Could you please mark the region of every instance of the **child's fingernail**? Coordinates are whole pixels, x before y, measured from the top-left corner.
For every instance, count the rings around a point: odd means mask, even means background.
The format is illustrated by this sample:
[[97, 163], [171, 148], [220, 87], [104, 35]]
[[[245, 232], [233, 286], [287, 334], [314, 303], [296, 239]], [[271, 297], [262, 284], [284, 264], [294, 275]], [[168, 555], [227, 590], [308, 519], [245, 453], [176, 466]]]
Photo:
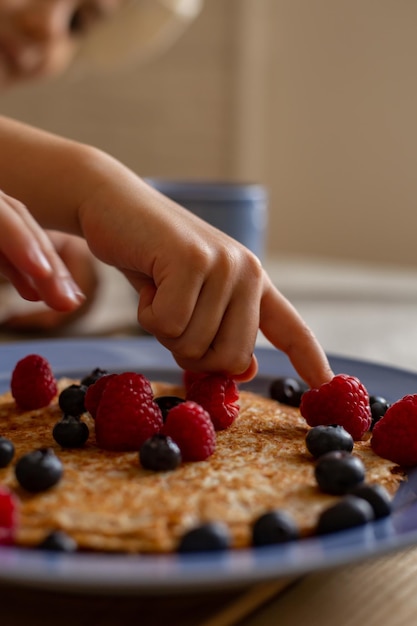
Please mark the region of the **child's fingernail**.
[[69, 299], [75, 303], [80, 304], [86, 300], [86, 296], [81, 290], [75, 282], [70, 278], [66, 279], [63, 279], [60, 284], [62, 293]]

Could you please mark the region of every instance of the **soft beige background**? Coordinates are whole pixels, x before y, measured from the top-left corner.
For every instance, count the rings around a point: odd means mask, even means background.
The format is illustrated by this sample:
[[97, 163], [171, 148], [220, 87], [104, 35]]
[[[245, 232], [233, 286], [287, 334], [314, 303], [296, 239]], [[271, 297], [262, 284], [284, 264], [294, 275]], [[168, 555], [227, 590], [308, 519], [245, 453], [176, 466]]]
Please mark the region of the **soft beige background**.
[[50, 84], [22, 89], [0, 97], [0, 112], [106, 149], [142, 175], [190, 178], [255, 179], [268, 185], [271, 197], [268, 251], [346, 259], [367, 260], [411, 264], [416, 262], [417, 140], [417, 35], [417, 3], [410, 0], [208, 0], [200, 17], [169, 52], [142, 67], [130, 68], [117, 76], [85, 77], [76, 81], [65, 78]]

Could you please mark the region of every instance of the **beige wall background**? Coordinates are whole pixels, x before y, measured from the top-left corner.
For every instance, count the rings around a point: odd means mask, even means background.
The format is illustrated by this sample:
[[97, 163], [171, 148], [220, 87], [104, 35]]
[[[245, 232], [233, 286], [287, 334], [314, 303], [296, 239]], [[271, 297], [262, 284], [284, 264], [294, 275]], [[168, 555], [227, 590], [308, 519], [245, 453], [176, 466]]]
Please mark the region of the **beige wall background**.
[[257, 180], [267, 185], [270, 195], [270, 223], [267, 246], [270, 255], [279, 253], [404, 264], [416, 264], [417, 200], [417, 35], [417, 2], [407, 0], [206, 0], [204, 11], [169, 52], [141, 66], [127, 69], [117, 75], [86, 76], [76, 80], [67, 76], [47, 84], [22, 88], [0, 96], [0, 112], [107, 150], [142, 175], [178, 178]]

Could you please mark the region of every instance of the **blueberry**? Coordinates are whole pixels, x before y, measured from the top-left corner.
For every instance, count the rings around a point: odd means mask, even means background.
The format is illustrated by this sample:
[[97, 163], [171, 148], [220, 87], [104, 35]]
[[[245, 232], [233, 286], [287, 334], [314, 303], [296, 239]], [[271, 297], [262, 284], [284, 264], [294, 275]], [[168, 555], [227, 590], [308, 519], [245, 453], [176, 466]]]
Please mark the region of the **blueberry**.
[[182, 397], [172, 396], [163, 396], [155, 397], [154, 400], [161, 410], [162, 416], [164, 421], [166, 420], [166, 416], [170, 409], [185, 401]]
[[388, 400], [381, 396], [373, 396], [371, 395], [369, 399], [371, 412], [371, 416], [372, 420], [370, 430], [372, 430], [375, 425], [385, 414], [387, 410], [390, 406], [390, 404]]
[[65, 448], [80, 448], [85, 444], [89, 436], [89, 429], [86, 423], [82, 421], [77, 417], [70, 415], [64, 415], [62, 420], [55, 424], [52, 433], [54, 440], [61, 446]]
[[182, 553], [216, 551], [223, 551], [228, 549], [231, 544], [230, 534], [228, 528], [224, 524], [216, 522], [209, 522], [194, 528], [185, 533], [181, 539], [177, 550]]
[[375, 519], [387, 517], [392, 513], [392, 505], [391, 498], [387, 490], [382, 485], [376, 484], [366, 484], [364, 483], [357, 486], [349, 492], [350, 494], [364, 499], [369, 502], [373, 509]]
[[254, 522], [252, 530], [252, 541], [253, 545], [258, 546], [276, 544], [294, 540], [299, 538], [299, 533], [298, 528], [294, 521], [285, 511], [277, 510], [273, 510], [262, 515]]
[[311, 428], [308, 432], [306, 438], [306, 445], [309, 452], [316, 458], [318, 458], [328, 452], [336, 450], [343, 450], [349, 452], [353, 451], [354, 443], [352, 436], [340, 425], [332, 424], [334, 425], [321, 425]]
[[370, 395], [369, 397], [369, 401], [370, 405], [371, 405], [376, 402], [383, 404], [387, 404], [389, 407], [389, 403], [388, 401], [385, 397], [378, 395]]
[[6, 467], [11, 461], [14, 455], [15, 450], [14, 445], [9, 439], [0, 436], [0, 468]]
[[63, 475], [63, 467], [61, 462], [51, 448], [40, 448], [28, 453], [18, 459], [15, 468], [15, 472], [16, 478], [19, 483], [26, 491], [35, 493], [47, 490], [57, 484]]
[[180, 449], [176, 443], [168, 436], [160, 434], [156, 434], [145, 441], [142, 445], [139, 451], [139, 459], [142, 466], [146, 469], [157, 471], [166, 471], [175, 469], [182, 461]]
[[360, 458], [346, 451], [332, 451], [321, 456], [316, 463], [315, 472], [315, 476], [319, 487], [322, 492], [334, 495], [341, 495], [345, 494], [356, 486], [364, 481], [365, 477], [365, 468]]
[[308, 390], [308, 386], [301, 380], [290, 377], [279, 377], [272, 381], [270, 385], [269, 392], [270, 397], [275, 400], [289, 406], [298, 407], [300, 406], [301, 398], [304, 392]]
[[85, 395], [87, 387], [83, 385], [72, 384], [61, 392], [58, 399], [60, 407], [64, 414], [75, 416], [78, 416], [82, 414], [86, 411], [84, 404]]
[[108, 371], [97, 367], [81, 380], [81, 385], [85, 386], [86, 387], [90, 386], [96, 382], [99, 378], [108, 374]]
[[351, 495], [347, 495], [337, 503], [323, 511], [319, 517], [316, 530], [317, 534], [325, 534], [363, 525], [373, 520], [374, 516], [372, 506], [365, 499]]
[[43, 550], [61, 552], [75, 552], [78, 546], [73, 538], [66, 533], [62, 531], [51, 531], [37, 547]]

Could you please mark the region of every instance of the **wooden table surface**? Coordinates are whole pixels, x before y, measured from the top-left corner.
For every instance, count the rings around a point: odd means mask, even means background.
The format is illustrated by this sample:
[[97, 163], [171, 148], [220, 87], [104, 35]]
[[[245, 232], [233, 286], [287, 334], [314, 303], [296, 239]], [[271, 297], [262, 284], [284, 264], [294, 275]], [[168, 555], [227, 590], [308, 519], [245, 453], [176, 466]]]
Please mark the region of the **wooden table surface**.
[[134, 596], [88, 595], [46, 591], [5, 586], [0, 587], [1, 623], [8, 626], [116, 626], [135, 623], [144, 626], [278, 626], [332, 626], [336, 623], [340, 626], [410, 626], [417, 623], [417, 549], [413, 548], [382, 558], [313, 574], [297, 580], [283, 580], [258, 585], [248, 589], [202, 594], [158, 596]]

